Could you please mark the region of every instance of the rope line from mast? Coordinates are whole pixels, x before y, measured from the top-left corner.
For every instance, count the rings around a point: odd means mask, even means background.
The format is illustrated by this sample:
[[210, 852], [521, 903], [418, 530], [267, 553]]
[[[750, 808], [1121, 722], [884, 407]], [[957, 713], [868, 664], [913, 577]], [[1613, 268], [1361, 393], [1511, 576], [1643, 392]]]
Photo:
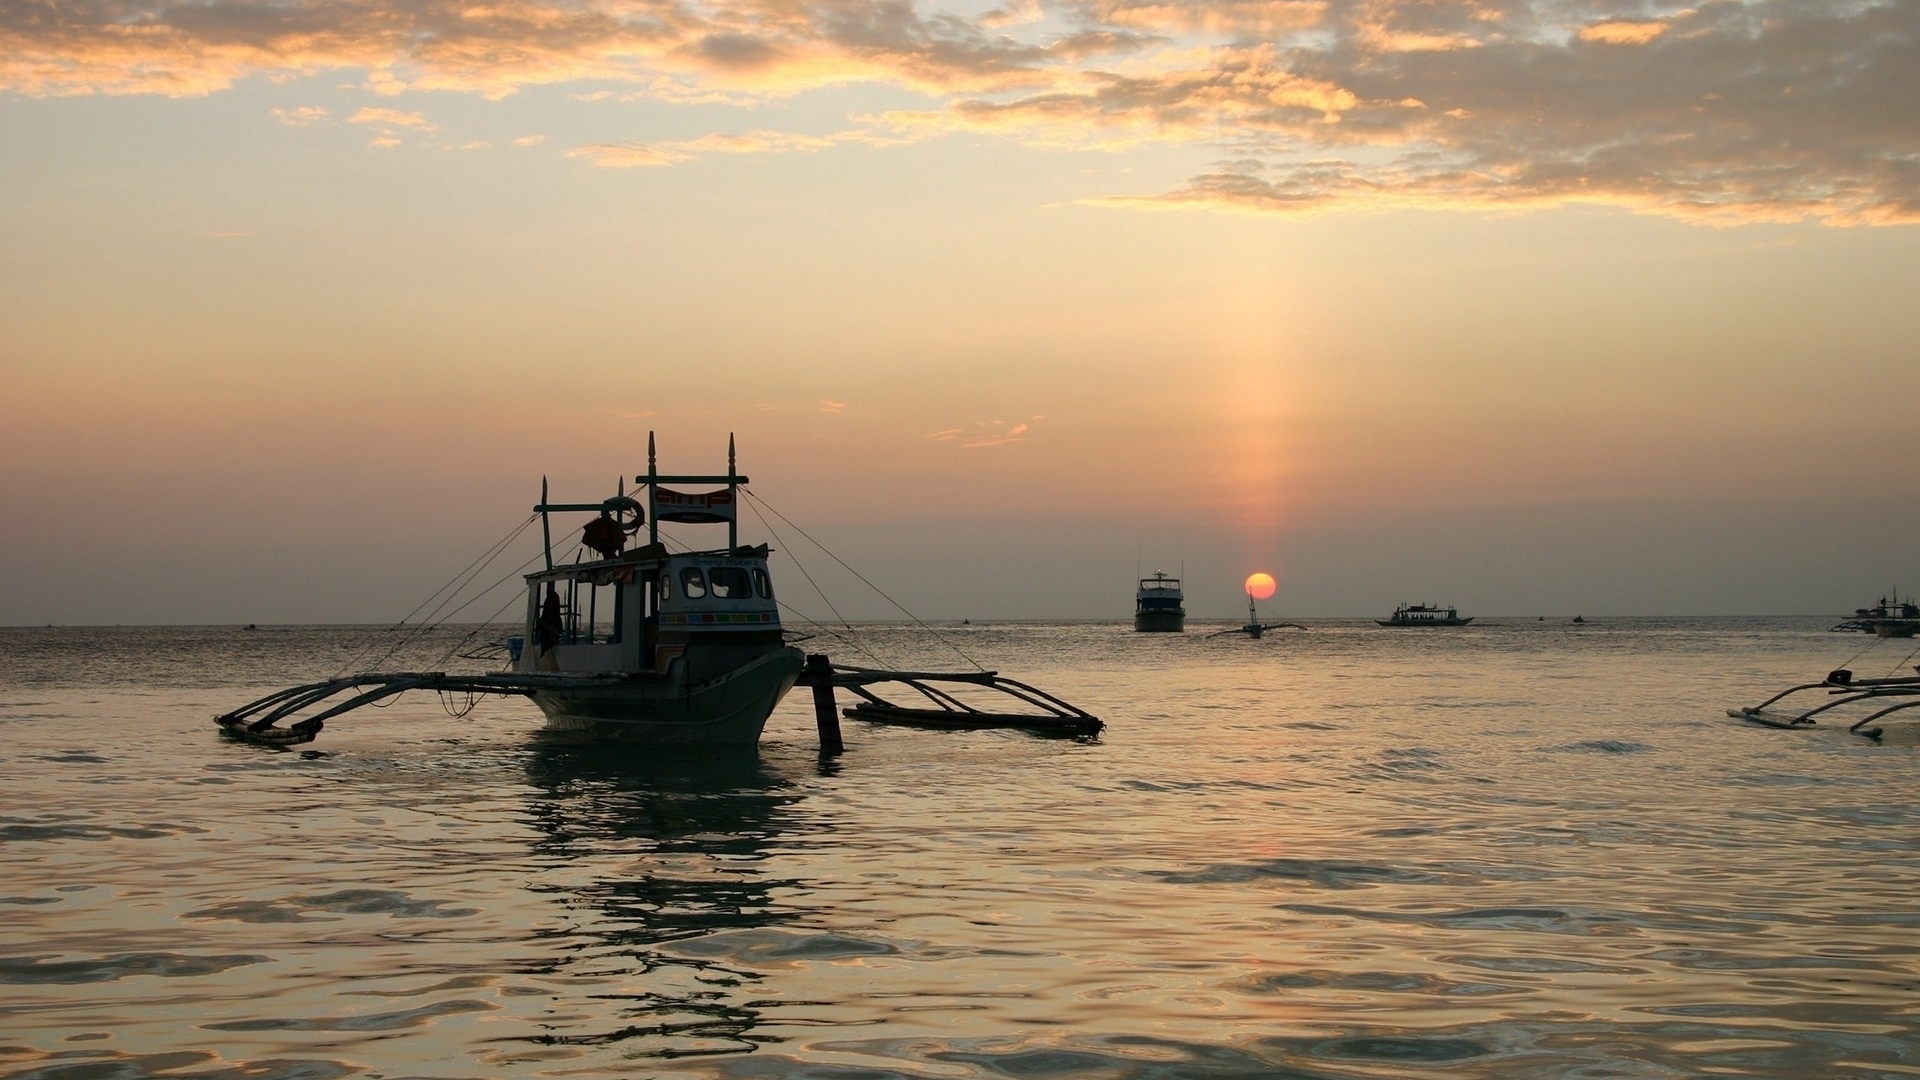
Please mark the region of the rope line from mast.
[[[879, 666], [885, 666], [887, 661], [854, 636], [859, 632], [846, 621], [804, 568], [795, 552], [789, 548], [755, 507], [755, 512], [774, 540], [795, 564], [823, 601], [841, 622], [845, 632], [812, 617], [790, 603], [775, 598], [776, 607], [793, 616], [813, 629], [845, 645]], [[685, 553], [696, 549], [663, 533], [659, 541], [664, 545]]]
[[752, 502], [761, 506], [784, 522], [860, 581], [865, 584], [903, 614], [918, 627], [925, 631], [977, 670], [986, 671], [985, 667], [933, 627], [929, 625], [856, 570], [774, 507], [749, 489], [744, 487], [740, 489]]
[[[544, 555], [543, 551], [530, 557], [474, 594], [470, 598], [443, 614], [441, 610], [459, 593], [452, 594], [436, 608], [433, 614], [438, 617], [435, 622], [417, 624], [409, 632], [390, 644], [367, 670], [381, 665], [401, 649], [427, 633], [445, 624], [451, 618], [522, 573]], [[470, 573], [462, 583], [462, 588], [503, 552], [506, 548], [534, 519], [530, 519], [518, 528], [504, 542], [497, 544], [481, 566]], [[490, 624], [491, 620], [476, 628], [454, 646], [455, 651], [460, 648], [483, 628]], [[495, 611], [495, 616], [520, 598], [516, 594]]]
[[[435, 609], [435, 614], [503, 551], [508, 547], [538, 518], [538, 514], [530, 516], [494, 543], [421, 602], [403, 618], [385, 629], [387, 633], [399, 631], [444, 593], [446, 596]], [[357, 666], [381, 644], [377, 639], [363, 647], [346, 660], [337, 673], [343, 675]], [[414, 634], [410, 632], [400, 643], [391, 645], [378, 659], [383, 660]]]

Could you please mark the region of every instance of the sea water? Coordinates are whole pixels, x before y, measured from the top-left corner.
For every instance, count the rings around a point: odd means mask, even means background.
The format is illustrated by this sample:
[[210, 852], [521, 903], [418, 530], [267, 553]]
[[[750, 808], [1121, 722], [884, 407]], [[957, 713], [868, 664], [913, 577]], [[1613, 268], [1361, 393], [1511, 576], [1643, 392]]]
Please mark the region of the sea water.
[[1361, 621], [1316, 623], [1263, 637], [1135, 634], [1124, 624], [858, 627], [805, 644], [849, 663], [1002, 671], [1080, 704], [1109, 722], [1097, 741], [845, 724], [846, 753], [822, 760], [806, 693], [783, 703], [757, 752], [710, 760], [551, 740], [526, 701], [412, 696], [336, 719], [312, 746], [282, 752], [223, 739], [210, 718], [270, 690], [379, 660], [389, 669], [457, 657], [467, 631], [412, 642], [391, 656], [370, 628], [0, 630], [0, 1075], [12, 1077], [702, 1077], [886, 1078], [1911, 1077], [1920, 1073], [1920, 746], [1897, 730], [1877, 744], [1831, 726], [1787, 732], [1741, 724], [1723, 713], [1851, 659], [1861, 676], [1893, 672], [1913, 644], [1825, 633], [1826, 619], [1483, 619], [1462, 630], [1388, 630]]

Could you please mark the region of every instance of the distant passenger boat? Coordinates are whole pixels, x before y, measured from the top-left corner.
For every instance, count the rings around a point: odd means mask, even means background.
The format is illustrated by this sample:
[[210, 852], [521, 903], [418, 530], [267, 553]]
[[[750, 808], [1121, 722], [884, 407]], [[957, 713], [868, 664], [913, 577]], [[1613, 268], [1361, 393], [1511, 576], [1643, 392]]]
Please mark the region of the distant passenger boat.
[[1460, 617], [1454, 607], [1441, 608], [1435, 605], [1401, 605], [1388, 620], [1375, 620], [1378, 625], [1385, 627], [1432, 627], [1463, 626], [1472, 622], [1474, 617]]
[[1139, 632], [1183, 632], [1185, 615], [1181, 580], [1157, 571], [1152, 577], [1139, 579], [1136, 597], [1135, 629]]

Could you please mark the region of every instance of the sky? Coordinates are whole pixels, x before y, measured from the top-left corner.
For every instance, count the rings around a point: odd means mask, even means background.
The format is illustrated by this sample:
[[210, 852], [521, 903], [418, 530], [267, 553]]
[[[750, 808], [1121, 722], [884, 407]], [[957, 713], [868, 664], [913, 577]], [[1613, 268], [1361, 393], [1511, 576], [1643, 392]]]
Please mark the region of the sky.
[[381, 622], [397, 620], [525, 520], [546, 476], [557, 499], [601, 499], [641, 470], [654, 431], [664, 471], [721, 470], [730, 433], [755, 494], [821, 546], [748, 516], [741, 539], [775, 541], [781, 595], [805, 617], [1128, 619], [1137, 574], [1181, 573], [1195, 617], [1239, 615], [1247, 573], [1276, 575], [1272, 615], [1359, 617], [1426, 600], [1481, 614], [1843, 614], [1895, 588], [1920, 590], [1914, 290], [1920, 271], [1920, 3], [1842, 0], [1663, 3], [1545, 0], [1018, 0], [1001, 6], [904, 0], [395, 0], [0, 0], [0, 625]]

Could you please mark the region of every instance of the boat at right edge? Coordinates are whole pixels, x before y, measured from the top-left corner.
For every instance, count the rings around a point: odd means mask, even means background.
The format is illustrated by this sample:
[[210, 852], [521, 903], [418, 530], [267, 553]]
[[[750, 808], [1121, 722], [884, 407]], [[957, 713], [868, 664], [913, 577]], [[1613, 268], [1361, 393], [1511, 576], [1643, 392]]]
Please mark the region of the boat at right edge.
[[1388, 620], [1375, 620], [1381, 627], [1446, 627], [1465, 626], [1473, 621], [1473, 616], [1461, 617], [1455, 608], [1450, 606], [1443, 608], [1436, 605], [1417, 604], [1399, 606]]

